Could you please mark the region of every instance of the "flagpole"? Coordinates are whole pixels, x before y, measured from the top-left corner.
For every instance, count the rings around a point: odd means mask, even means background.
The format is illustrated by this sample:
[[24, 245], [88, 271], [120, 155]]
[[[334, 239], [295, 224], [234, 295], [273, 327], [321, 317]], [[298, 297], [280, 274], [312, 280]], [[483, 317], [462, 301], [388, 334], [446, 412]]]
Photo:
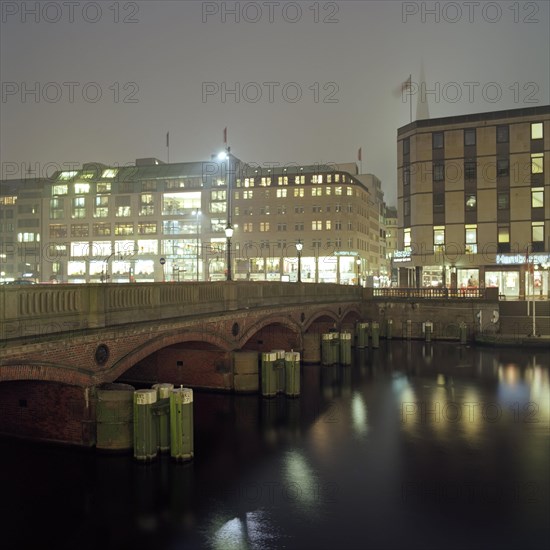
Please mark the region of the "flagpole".
[[167, 132], [166, 137], [167, 156], [167, 162], [169, 165], [170, 161], [170, 156], [169, 139], [169, 132]]
[[410, 123], [412, 123], [412, 74], [410, 74], [409, 77], [409, 101], [410, 119]]

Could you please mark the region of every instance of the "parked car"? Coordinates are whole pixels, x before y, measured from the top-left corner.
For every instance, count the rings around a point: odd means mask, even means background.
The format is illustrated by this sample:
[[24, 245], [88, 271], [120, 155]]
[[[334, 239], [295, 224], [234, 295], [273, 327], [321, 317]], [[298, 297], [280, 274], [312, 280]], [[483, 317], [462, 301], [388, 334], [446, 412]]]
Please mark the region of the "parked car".
[[18, 280], [11, 281], [7, 281], [3, 284], [8, 285], [32, 285], [36, 284], [36, 282], [29, 279], [16, 279]]

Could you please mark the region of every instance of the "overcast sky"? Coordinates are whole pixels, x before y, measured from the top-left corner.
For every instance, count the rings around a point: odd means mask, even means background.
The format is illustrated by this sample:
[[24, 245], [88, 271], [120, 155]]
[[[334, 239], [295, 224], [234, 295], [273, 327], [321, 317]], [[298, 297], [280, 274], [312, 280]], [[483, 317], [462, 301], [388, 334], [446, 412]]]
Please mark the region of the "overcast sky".
[[353, 162], [362, 148], [362, 169], [381, 178], [387, 204], [396, 203], [396, 130], [409, 122], [409, 106], [395, 90], [411, 75], [415, 93], [423, 64], [431, 118], [550, 104], [550, 30], [549, 2], [367, 2], [246, 2], [154, 1], [47, 2], [2, 0], [0, 75], [2, 90], [0, 121], [0, 154], [3, 178], [22, 177], [29, 164], [45, 175], [70, 163], [97, 162], [122, 165], [150, 155], [167, 161], [166, 133], [170, 133], [170, 162], [205, 160], [223, 147], [223, 128], [228, 127], [228, 142], [233, 153], [242, 160], [261, 165]]

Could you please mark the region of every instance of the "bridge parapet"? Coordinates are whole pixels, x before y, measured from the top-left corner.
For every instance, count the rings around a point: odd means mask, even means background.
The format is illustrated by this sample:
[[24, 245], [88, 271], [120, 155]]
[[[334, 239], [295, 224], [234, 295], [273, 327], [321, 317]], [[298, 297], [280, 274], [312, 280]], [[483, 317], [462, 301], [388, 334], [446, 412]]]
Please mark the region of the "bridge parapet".
[[46, 286], [39, 285], [26, 287], [6, 286], [0, 287], [0, 340], [7, 340], [49, 335], [94, 328], [103, 328], [134, 323], [157, 321], [207, 314], [216, 314], [246, 309], [278, 307], [288, 305], [326, 303], [360, 301], [364, 295], [362, 287], [326, 284], [287, 283], [273, 282], [223, 282], [161, 283], [64, 285]]

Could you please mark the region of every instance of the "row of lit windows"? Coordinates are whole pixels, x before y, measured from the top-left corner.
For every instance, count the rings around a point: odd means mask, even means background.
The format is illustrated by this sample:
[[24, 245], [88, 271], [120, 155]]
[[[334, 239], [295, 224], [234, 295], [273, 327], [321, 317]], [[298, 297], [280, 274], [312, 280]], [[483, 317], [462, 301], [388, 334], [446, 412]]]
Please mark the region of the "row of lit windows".
[[[270, 215], [275, 212], [279, 215], [286, 215], [289, 211], [287, 205], [280, 205], [275, 209], [268, 205], [259, 208], [259, 215]], [[253, 216], [255, 208], [251, 207], [242, 208], [237, 206], [232, 210], [236, 216], [242, 215], [245, 216]], [[352, 214], [353, 210], [353, 204], [348, 204], [344, 206], [337, 204], [333, 207], [335, 213], [347, 212]], [[329, 205], [325, 206], [315, 205], [310, 208], [313, 213], [321, 213], [323, 212], [330, 213], [333, 206]], [[305, 214], [305, 206], [294, 206], [294, 214]]]
[[[478, 252], [477, 245], [477, 224], [464, 225], [465, 237], [465, 253], [469, 253], [474, 254]], [[433, 226], [433, 233], [434, 252], [445, 252], [445, 226]], [[544, 243], [544, 222], [531, 222], [531, 239], [533, 243]], [[510, 244], [510, 225], [497, 225], [497, 244]], [[404, 249], [410, 251], [411, 249], [411, 228], [404, 228]]]
[[17, 197], [15, 196], [0, 196], [0, 205], [7, 206], [11, 205], [15, 205], [17, 201]]
[[[134, 235], [135, 231], [135, 227], [133, 223], [114, 223], [114, 231], [111, 223], [96, 223], [92, 225], [92, 236], [109, 236], [113, 234], [117, 236], [127, 236]], [[171, 221], [162, 221], [161, 232], [166, 235], [185, 234], [198, 234], [202, 227], [196, 224], [177, 220]], [[49, 233], [51, 238], [67, 237], [69, 234], [69, 226], [66, 224], [50, 224], [49, 229]], [[87, 237], [90, 233], [90, 224], [70, 224], [70, 237]], [[137, 223], [137, 235], [157, 234], [158, 230], [157, 223]], [[210, 230], [213, 232], [223, 232], [226, 222], [224, 219], [212, 219], [210, 222]]]
[[[249, 177], [242, 180], [237, 178], [236, 186], [248, 188], [257, 186], [266, 187], [271, 186], [275, 178], [275, 177]], [[328, 183], [333, 183], [346, 182], [346, 174], [314, 174], [308, 179], [307, 183], [317, 184]], [[297, 185], [304, 185], [306, 182], [306, 175], [296, 175], [294, 176], [280, 176], [276, 177], [277, 185], [282, 186], [288, 186], [290, 181]]]
[[[150, 240], [124, 241], [95, 241], [91, 242], [83, 241], [68, 243], [53, 243], [49, 245], [48, 254], [52, 257], [66, 257], [69, 252], [71, 257], [76, 258], [89, 257], [106, 259], [112, 257], [112, 261], [127, 259], [141, 255], [156, 255], [160, 253], [170, 256], [196, 256], [197, 251], [205, 250], [209, 253], [219, 253], [223, 251], [225, 243], [208, 243], [208, 246], [201, 246], [197, 248], [196, 243], [181, 240], [177, 241], [148, 239]], [[342, 238], [327, 238], [324, 243], [322, 239], [312, 239], [311, 244], [304, 242], [304, 249], [321, 248], [337, 250], [342, 248]], [[264, 248], [276, 247], [285, 249], [287, 245], [286, 240], [281, 240], [271, 244], [269, 240], [264, 240], [258, 243], [244, 243], [241, 248], [245, 250], [255, 247]], [[350, 238], [344, 241], [349, 249], [353, 248], [354, 238]]]
[[[327, 187], [311, 188], [309, 195], [313, 197], [329, 196], [333, 195], [338, 196], [344, 195], [344, 190], [346, 196], [354, 196], [354, 191], [352, 187], [346, 187], [338, 186], [333, 188]], [[244, 200], [256, 198], [270, 199], [269, 190], [261, 191], [259, 196], [254, 194], [254, 190], [250, 189], [246, 190], [233, 192], [235, 200], [244, 199]], [[276, 198], [285, 198], [289, 197], [300, 198], [306, 196], [306, 189], [302, 188], [294, 188], [290, 194], [287, 189], [276, 189]]]
[[[311, 222], [310, 227], [312, 231], [332, 230], [339, 231], [343, 230], [345, 226], [349, 232], [353, 230], [353, 223], [350, 221], [344, 225], [341, 221], [335, 221], [333, 224], [332, 220], [315, 220]], [[242, 225], [244, 233], [254, 232], [256, 226], [260, 232], [269, 232], [276, 228], [277, 232], [287, 231], [287, 224], [283, 223], [273, 224], [269, 222], [260, 222], [259, 224], [255, 224], [252, 222], [246, 222]], [[305, 222], [298, 222], [294, 224], [294, 231], [304, 231], [306, 227]]]

